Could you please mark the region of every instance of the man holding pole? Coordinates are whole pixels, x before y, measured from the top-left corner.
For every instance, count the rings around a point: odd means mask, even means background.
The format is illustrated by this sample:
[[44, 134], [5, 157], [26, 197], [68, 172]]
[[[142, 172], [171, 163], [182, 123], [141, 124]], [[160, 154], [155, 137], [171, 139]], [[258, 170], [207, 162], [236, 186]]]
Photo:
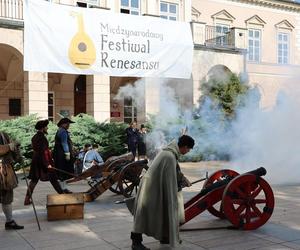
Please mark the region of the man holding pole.
[[50, 181], [57, 193], [61, 194], [63, 191], [57, 179], [56, 171], [53, 169], [54, 165], [48, 141], [45, 135], [47, 134], [48, 127], [49, 121], [47, 120], [41, 120], [36, 123], [35, 128], [37, 132], [32, 138], [32, 142], [33, 154], [29, 177], [31, 180], [29, 184], [24, 202], [24, 205], [28, 205], [32, 203], [31, 198], [33, 191], [39, 180], [44, 181]]
[[173, 248], [179, 241], [179, 223], [184, 221], [184, 205], [181, 190], [183, 186], [190, 186], [191, 184], [181, 172], [178, 163], [179, 154], [183, 155], [189, 152], [194, 147], [194, 141], [192, 137], [186, 135], [182, 135], [177, 142], [174, 140], [156, 156], [145, 175], [142, 179], [135, 202], [133, 214], [134, 214], [134, 219], [133, 232], [131, 232], [132, 246], [132, 250], [149, 250], [142, 243], [142, 235], [143, 233], [158, 240], [163, 244], [170, 244]]

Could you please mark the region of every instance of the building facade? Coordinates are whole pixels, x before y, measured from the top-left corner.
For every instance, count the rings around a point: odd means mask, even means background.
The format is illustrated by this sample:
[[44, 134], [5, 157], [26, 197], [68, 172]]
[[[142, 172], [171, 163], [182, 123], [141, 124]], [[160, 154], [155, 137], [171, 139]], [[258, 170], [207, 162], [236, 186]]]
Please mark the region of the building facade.
[[[192, 18], [194, 22], [203, 27], [204, 44], [209, 42], [209, 36], [211, 31], [209, 27], [213, 27], [215, 33], [219, 39], [218, 44], [226, 44], [226, 37], [230, 34], [232, 29], [237, 28], [238, 32], [234, 34], [238, 36], [242, 35], [246, 37], [244, 41], [246, 46], [236, 46], [246, 48], [244, 70], [247, 74], [248, 80], [251, 86], [255, 86], [260, 90], [261, 100], [260, 104], [264, 108], [271, 108], [276, 102], [277, 96], [281, 90], [287, 93], [292, 90], [288, 88], [297, 86], [297, 82], [300, 77], [300, 4], [293, 1], [264, 0], [192, 0]], [[231, 60], [223, 62], [226, 66], [232, 64]], [[235, 71], [230, 65], [229, 69]]]
[[[300, 61], [299, 53], [300, 49], [300, 22], [299, 17], [300, 5], [292, 2], [273, 0], [264, 1], [256, 0], [145, 0], [51, 0], [55, 3], [71, 5], [86, 8], [101, 8], [112, 12], [136, 15], [149, 15], [174, 21], [181, 21], [190, 22], [195, 46], [194, 53], [192, 78], [186, 80], [168, 79], [168, 85], [173, 88], [178, 101], [183, 108], [191, 108], [196, 105], [201, 94], [199, 88], [202, 80], [209, 76], [216, 69], [224, 69], [241, 75], [248, 76], [251, 85], [259, 87], [262, 95], [262, 106], [271, 106], [278, 91], [292, 73], [297, 71]], [[0, 119], [10, 119], [22, 115], [36, 113], [42, 118], [48, 118], [54, 121], [58, 120], [61, 116], [70, 116], [85, 113], [92, 115], [98, 121], [112, 121], [129, 122], [135, 120], [139, 123], [145, 121], [147, 114], [153, 114], [158, 112], [160, 108], [160, 99], [164, 94], [157, 83], [158, 79], [126, 77], [116, 77], [104, 75], [78, 75], [42, 72], [23, 72], [23, 25], [22, 0], [0, 0]], [[143, 103], [137, 103], [133, 98], [114, 99], [121, 87], [129, 84], [133, 85], [137, 81], [143, 81]], [[182, 95], [183, 85], [187, 91]]]

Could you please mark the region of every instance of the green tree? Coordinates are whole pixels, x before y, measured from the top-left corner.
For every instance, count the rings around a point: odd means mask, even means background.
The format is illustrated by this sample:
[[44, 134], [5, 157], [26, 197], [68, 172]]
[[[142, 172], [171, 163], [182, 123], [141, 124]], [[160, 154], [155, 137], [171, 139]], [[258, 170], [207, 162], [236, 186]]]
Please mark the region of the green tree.
[[237, 108], [244, 104], [244, 98], [247, 93], [249, 88], [246, 84], [242, 82], [236, 74], [227, 72], [226, 75], [225, 74], [221, 78], [219, 74], [212, 74], [207, 81], [203, 81], [200, 88], [202, 93], [200, 100], [200, 107], [203, 102], [208, 96], [212, 101], [213, 105], [218, 108], [224, 113], [225, 117], [231, 119], [235, 117], [236, 112]]

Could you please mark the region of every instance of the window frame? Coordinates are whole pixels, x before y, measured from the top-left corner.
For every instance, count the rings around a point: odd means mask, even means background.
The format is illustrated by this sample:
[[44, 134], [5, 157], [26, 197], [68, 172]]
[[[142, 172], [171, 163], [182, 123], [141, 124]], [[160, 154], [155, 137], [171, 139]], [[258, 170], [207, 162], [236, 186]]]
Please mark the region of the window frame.
[[[53, 91], [48, 91], [48, 120], [53, 121], [54, 121], [55, 115], [55, 92]], [[50, 104], [49, 101], [49, 95], [51, 95], [52, 93], [53, 103], [54, 104]], [[52, 108], [53, 116], [49, 116], [49, 112], [51, 106]]]
[[[138, 2], [138, 8], [130, 6], [132, 5], [131, 0], [128, 0], [128, 6], [122, 5], [122, 0], [120, 0], [120, 13], [134, 15], [141, 15], [141, 0], [137, 0]], [[132, 12], [136, 12], [139, 14], [132, 14]], [[122, 10], [126, 11], [127, 12], [122, 12]]]
[[[261, 62], [262, 50], [262, 30], [257, 28], [249, 28], [248, 31], [248, 47], [247, 60], [250, 62], [258, 63]], [[258, 50], [259, 48], [258, 56], [258, 60], [255, 59], [256, 55], [255, 50], [255, 41], [258, 41], [259, 43], [259, 45]], [[253, 42], [252, 49], [253, 55], [253, 59], [250, 59], [250, 37]], [[255, 32], [258, 31], [259, 33], [259, 37], [257, 40], [255, 37]], [[254, 35], [251, 38], [250, 35], [250, 31], [252, 31]]]
[[[173, 3], [165, 1], [159, 1], [159, 12], [160, 18], [167, 20], [176, 21], [180, 20], [179, 19], [179, 5], [177, 3]], [[167, 12], [162, 12], [161, 8], [161, 4], [166, 4], [167, 6]], [[170, 6], [172, 5], [176, 6], [176, 14], [170, 12]], [[175, 20], [173, 19], [170, 18], [175, 18]], [[167, 18], [164, 18], [165, 17]]]
[[[226, 36], [229, 31], [230, 33], [230, 25], [228, 24], [221, 23], [217, 23], [215, 24], [216, 30], [216, 44], [219, 45], [228, 45], [228, 40], [226, 43], [226, 39], [225, 36]], [[218, 27], [221, 27], [222, 31], [223, 32], [218, 32]], [[227, 30], [225, 33], [223, 29], [226, 27], [227, 29]]]
[[[281, 65], [285, 65], [290, 63], [290, 33], [282, 31], [278, 31], [277, 34], [277, 63]], [[279, 51], [279, 44], [283, 44], [282, 45], [286, 44], [287, 46], [287, 55], [286, 62], [284, 62], [284, 51], [282, 47], [282, 52], [280, 56]], [[282, 41], [280, 43], [279, 39], [279, 35], [283, 35], [287, 36], [287, 40], [286, 42]], [[281, 57], [283, 61], [281, 62], [279, 62], [279, 58]]]
[[22, 115], [22, 102], [21, 98], [9, 98], [8, 101], [8, 114], [9, 116], [18, 117]]
[[[137, 107], [136, 103], [132, 97], [124, 97], [123, 104], [124, 104], [123, 107], [123, 119], [124, 123], [129, 123], [135, 121], [137, 121]], [[131, 116], [125, 116], [125, 110], [126, 108], [130, 108], [131, 110]], [[131, 105], [125, 105], [126, 101], [126, 99], [129, 99], [131, 103]], [[126, 119], [130, 119], [130, 122], [127, 122]]]
[[[92, 8], [94, 6], [100, 6], [100, 4], [101, 0], [96, 0], [96, 3], [92, 3], [88, 0], [78, 0], [77, 2], [76, 0], [76, 5], [77, 7], [88, 8]], [[85, 4], [87, 5], [85, 6], [79, 6], [78, 3]]]

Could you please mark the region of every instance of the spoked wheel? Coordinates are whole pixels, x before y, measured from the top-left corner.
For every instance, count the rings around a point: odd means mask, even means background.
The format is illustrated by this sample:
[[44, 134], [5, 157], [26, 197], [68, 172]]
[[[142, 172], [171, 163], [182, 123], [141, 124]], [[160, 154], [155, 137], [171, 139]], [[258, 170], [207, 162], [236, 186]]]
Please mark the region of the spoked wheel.
[[134, 165], [128, 165], [128, 166], [124, 168], [121, 172], [119, 177], [118, 186], [120, 193], [124, 195], [127, 198], [132, 196], [136, 194], [140, 181], [144, 167], [143, 165], [138, 166]]
[[[226, 178], [233, 178], [239, 175], [238, 173], [232, 170], [228, 169], [225, 169], [214, 172], [207, 180], [206, 180], [203, 186], [203, 188], [209, 187], [211, 185]], [[220, 196], [220, 201], [215, 204], [207, 209], [211, 214], [219, 218], [224, 219], [225, 217], [225, 215], [222, 209], [222, 205], [221, 198]]]
[[245, 174], [235, 178], [235, 179], [230, 182], [224, 190], [222, 202], [223, 206], [223, 210], [228, 220], [236, 227], [241, 228], [245, 230], [253, 230], [261, 226], [266, 223], [271, 216], [274, 208], [274, 197], [273, 192], [269, 184], [262, 178], [252, 174]]
[[[123, 194], [123, 190], [122, 192], [119, 187], [119, 183], [117, 182], [115, 183], [108, 189], [112, 192], [116, 194]], [[110, 172], [115, 171], [116, 171], [121, 168], [128, 164], [130, 162], [125, 161], [127, 162], [122, 162], [124, 163], [117, 165], [119, 166], [109, 166], [109, 168], [108, 168]]]
[[116, 194], [121, 194], [123, 193], [119, 190], [118, 183], [118, 182], [114, 184], [109, 188], [110, 191]]

